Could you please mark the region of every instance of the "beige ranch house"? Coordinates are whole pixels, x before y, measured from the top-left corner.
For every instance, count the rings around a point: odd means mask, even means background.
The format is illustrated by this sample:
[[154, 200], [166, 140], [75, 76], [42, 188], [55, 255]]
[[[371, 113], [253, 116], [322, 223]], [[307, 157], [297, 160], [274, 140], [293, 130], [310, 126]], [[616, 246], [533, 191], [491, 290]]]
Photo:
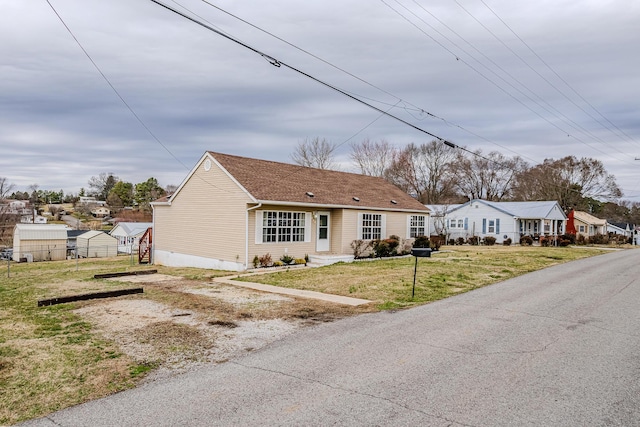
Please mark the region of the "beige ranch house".
[[253, 259], [269, 253], [274, 261], [286, 254], [296, 259], [308, 255], [312, 263], [319, 264], [353, 260], [352, 241], [382, 239], [394, 235], [407, 240], [429, 232], [429, 210], [398, 188], [381, 178], [343, 172], [323, 170], [276, 162], [260, 160], [212, 152], [206, 152], [172, 196], [153, 203], [153, 264], [170, 266], [183, 266], [240, 271], [253, 268]]

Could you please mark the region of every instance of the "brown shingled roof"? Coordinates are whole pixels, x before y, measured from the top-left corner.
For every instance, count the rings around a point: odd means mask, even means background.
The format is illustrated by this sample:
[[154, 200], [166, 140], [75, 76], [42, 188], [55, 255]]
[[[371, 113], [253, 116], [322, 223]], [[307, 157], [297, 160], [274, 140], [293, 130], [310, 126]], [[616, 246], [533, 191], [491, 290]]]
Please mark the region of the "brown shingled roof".
[[286, 202], [338, 206], [348, 206], [364, 208], [378, 208], [398, 210], [429, 211], [425, 206], [392, 184], [381, 178], [343, 172], [318, 169], [283, 163], [241, 157], [213, 152], [209, 152], [254, 198], [260, 201]]

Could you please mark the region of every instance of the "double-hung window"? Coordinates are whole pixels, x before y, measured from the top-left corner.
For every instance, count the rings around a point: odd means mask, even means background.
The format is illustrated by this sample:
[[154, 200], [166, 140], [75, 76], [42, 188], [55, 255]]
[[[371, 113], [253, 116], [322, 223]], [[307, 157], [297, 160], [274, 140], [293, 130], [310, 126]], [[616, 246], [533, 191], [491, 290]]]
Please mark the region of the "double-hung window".
[[411, 215], [409, 221], [409, 232], [408, 234], [410, 238], [414, 238], [420, 236], [426, 236], [426, 215]]
[[259, 218], [261, 213], [262, 220], [257, 222], [261, 227], [261, 242], [265, 243], [288, 242], [305, 242], [305, 234], [307, 218], [305, 212], [271, 211], [263, 211], [258, 213]]
[[383, 220], [382, 214], [363, 213], [361, 221], [361, 239], [366, 240], [374, 240], [382, 238]]

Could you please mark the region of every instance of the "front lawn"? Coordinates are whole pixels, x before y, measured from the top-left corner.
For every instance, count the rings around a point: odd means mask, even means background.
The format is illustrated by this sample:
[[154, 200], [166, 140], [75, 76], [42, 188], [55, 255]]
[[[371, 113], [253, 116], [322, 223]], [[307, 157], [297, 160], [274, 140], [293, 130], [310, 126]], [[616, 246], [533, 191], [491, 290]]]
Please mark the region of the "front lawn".
[[238, 280], [347, 296], [375, 301], [379, 309], [389, 309], [407, 307], [423, 304], [557, 264], [605, 253], [607, 251], [596, 248], [581, 248], [478, 246], [445, 246], [438, 252], [433, 253], [431, 258], [419, 258], [418, 262], [415, 295], [412, 299], [412, 292], [415, 261], [414, 257], [365, 260], [349, 263], [341, 263], [320, 268], [283, 270], [269, 274], [243, 277]]

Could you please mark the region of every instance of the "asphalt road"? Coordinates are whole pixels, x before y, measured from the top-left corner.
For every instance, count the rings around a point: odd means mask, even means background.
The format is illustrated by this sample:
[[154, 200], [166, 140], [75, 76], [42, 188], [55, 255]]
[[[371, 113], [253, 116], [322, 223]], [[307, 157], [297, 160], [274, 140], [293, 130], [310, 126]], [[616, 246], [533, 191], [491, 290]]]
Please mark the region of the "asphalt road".
[[631, 250], [607, 254], [543, 270], [415, 309], [360, 316], [308, 329], [249, 355], [222, 364], [144, 386], [72, 408], [26, 423], [30, 426], [285, 426], [372, 425], [402, 426], [640, 426], [640, 250]]

